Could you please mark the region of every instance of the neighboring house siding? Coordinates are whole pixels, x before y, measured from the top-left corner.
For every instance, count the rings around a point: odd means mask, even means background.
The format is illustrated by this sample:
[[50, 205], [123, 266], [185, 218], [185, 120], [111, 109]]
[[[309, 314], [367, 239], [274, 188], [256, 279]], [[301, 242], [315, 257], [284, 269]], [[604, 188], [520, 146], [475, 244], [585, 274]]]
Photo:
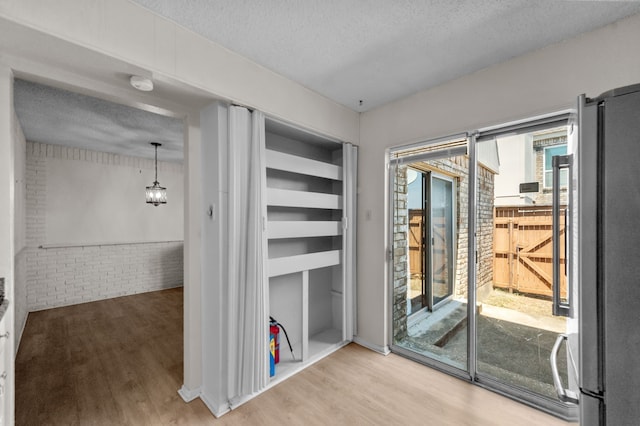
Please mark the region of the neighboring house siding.
[[[45, 242], [46, 228], [46, 177], [47, 159], [53, 155], [49, 145], [27, 142], [26, 176], [27, 190], [26, 200], [27, 232], [26, 265], [28, 311], [33, 311], [180, 286], [183, 284], [183, 241], [136, 243], [109, 245], [76, 245], [69, 247], [40, 248]], [[125, 158], [134, 167], [141, 166], [134, 157]], [[66, 155], [67, 150], [61, 150], [61, 155]], [[76, 161], [85, 161], [77, 157]], [[110, 157], [105, 155], [105, 161]]]
[[[533, 147], [535, 158], [535, 177], [537, 182], [539, 182], [539, 192], [536, 194], [529, 194], [534, 197], [535, 205], [552, 205], [552, 188], [550, 187], [545, 188], [545, 177], [544, 166], [545, 160], [544, 156], [545, 148], [566, 144], [567, 142], [567, 138], [565, 134], [560, 136], [551, 134], [548, 138], [543, 135], [534, 136]], [[561, 191], [561, 203], [566, 204], [566, 189], [562, 188]]]

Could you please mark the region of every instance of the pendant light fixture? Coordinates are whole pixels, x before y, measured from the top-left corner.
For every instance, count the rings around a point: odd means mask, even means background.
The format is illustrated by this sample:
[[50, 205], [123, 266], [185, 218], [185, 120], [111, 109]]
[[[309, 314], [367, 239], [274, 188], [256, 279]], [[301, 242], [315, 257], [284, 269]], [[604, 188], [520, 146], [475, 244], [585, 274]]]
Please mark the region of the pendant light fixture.
[[155, 206], [162, 204], [166, 204], [167, 202], [166, 188], [160, 186], [157, 176], [157, 152], [158, 146], [161, 146], [161, 144], [156, 142], [151, 142], [149, 143], [155, 147], [155, 180], [152, 186], [146, 186], [146, 203], [152, 204]]

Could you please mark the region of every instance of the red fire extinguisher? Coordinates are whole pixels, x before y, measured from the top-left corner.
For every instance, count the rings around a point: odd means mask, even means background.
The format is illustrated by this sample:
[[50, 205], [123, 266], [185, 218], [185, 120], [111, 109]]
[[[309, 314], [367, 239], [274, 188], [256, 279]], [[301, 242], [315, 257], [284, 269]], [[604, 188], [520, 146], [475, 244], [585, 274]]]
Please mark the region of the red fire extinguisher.
[[279, 330], [282, 329], [288, 344], [289, 348], [291, 352], [292, 359], [295, 360], [295, 355], [290, 341], [286, 330], [283, 325], [276, 320], [271, 316], [269, 317], [270, 321], [269, 326], [270, 332], [270, 336], [273, 336], [275, 345], [274, 358], [274, 364], [278, 364], [280, 359], [279, 352], [280, 339], [279, 336]]
[[274, 352], [274, 363], [277, 364], [279, 363], [279, 330], [278, 323], [271, 319], [270, 322], [270, 333], [271, 337], [274, 341], [275, 348], [273, 352]]

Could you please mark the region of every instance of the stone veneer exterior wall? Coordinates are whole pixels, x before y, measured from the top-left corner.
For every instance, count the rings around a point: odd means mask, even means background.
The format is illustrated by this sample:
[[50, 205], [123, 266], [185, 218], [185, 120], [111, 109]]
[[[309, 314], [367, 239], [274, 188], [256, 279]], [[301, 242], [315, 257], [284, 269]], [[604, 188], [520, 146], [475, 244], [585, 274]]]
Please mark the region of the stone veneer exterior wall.
[[397, 167], [394, 186], [394, 195], [393, 240], [393, 326], [394, 342], [401, 340], [407, 336], [407, 306], [408, 276], [407, 276], [409, 256], [408, 255], [408, 215], [407, 204], [408, 198], [407, 171], [407, 167]]
[[[402, 340], [407, 334], [407, 321], [408, 251], [407, 176], [406, 167], [399, 167], [396, 172], [394, 191], [394, 231], [393, 263], [394, 272], [393, 287], [393, 326], [394, 342]], [[468, 185], [469, 177], [468, 172], [469, 160], [467, 156], [458, 156], [450, 158], [423, 163], [428, 169], [454, 178], [456, 189], [456, 237], [455, 246], [456, 260], [454, 290], [454, 298], [466, 298], [468, 277]], [[476, 276], [478, 300], [482, 300], [492, 289], [493, 275], [493, 239], [494, 195], [494, 174], [488, 169], [479, 164], [478, 169], [477, 213], [478, 217], [477, 232], [478, 267]]]

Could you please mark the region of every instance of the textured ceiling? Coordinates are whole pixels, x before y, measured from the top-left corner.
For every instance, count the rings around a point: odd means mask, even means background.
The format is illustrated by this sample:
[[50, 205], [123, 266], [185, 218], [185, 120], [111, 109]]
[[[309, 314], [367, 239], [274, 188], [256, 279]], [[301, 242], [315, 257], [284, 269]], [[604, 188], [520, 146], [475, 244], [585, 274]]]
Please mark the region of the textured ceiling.
[[162, 161], [181, 162], [183, 157], [183, 121], [178, 119], [167, 117], [135, 108], [23, 80], [16, 79], [14, 85], [14, 102], [16, 113], [26, 138], [29, 141], [68, 146], [132, 156], [154, 158], [154, 148], [148, 143], [152, 141], [163, 143], [158, 150], [158, 159]]
[[632, 14], [640, 13], [640, 1], [488, 0], [276, 0], [266, 1], [244, 0], [132, 0], [153, 11], [319, 93], [357, 111], [364, 111], [523, 54], [608, 24]]
[[[640, 11], [640, 1], [486, 0], [275, 0], [265, 1], [243, 0], [131, 0], [323, 95], [357, 111], [364, 111], [531, 51], [600, 27]], [[16, 112], [28, 140], [151, 158], [153, 153], [149, 140], [164, 143], [157, 154], [162, 161], [182, 161], [183, 121], [123, 105], [18, 79], [15, 85]], [[196, 110], [210, 101], [207, 96], [157, 81], [157, 89], [152, 92], [159, 99], [189, 103]], [[88, 77], [119, 86], [135, 71], [125, 64], [122, 70]], [[0, 45], [11, 47], [19, 54], [30, 46], [12, 45], [10, 37], [0, 40]], [[105, 68], [96, 64], [93, 71]]]

